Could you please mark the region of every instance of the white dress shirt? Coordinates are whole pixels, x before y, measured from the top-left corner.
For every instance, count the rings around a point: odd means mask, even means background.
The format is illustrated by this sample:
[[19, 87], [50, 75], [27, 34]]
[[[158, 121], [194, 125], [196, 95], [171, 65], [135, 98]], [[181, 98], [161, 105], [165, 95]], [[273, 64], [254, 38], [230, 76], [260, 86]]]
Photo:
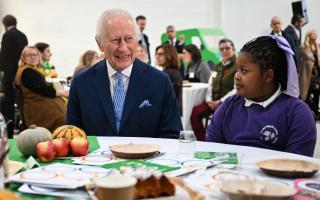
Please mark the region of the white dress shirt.
[[262, 102], [257, 102], [244, 98], [245, 100], [245, 105], [246, 107], [250, 107], [252, 104], [256, 104], [260, 105], [265, 108], [269, 105], [274, 101], [275, 101], [276, 98], [280, 96], [282, 92], [281, 91], [281, 87], [279, 84], [279, 86], [275, 93], [268, 99]]
[[[108, 74], [110, 82], [110, 90], [112, 99], [113, 99], [115, 86], [116, 86], [116, 78], [114, 76], [115, 73], [117, 73], [117, 71], [113, 69], [110, 63], [109, 63], [107, 59], [106, 61]], [[125, 90], [126, 95], [127, 93], [128, 87], [133, 65], [133, 63], [128, 67], [126, 68], [122, 71], [120, 72], [122, 73], [126, 76], [123, 77], [123, 79]]]

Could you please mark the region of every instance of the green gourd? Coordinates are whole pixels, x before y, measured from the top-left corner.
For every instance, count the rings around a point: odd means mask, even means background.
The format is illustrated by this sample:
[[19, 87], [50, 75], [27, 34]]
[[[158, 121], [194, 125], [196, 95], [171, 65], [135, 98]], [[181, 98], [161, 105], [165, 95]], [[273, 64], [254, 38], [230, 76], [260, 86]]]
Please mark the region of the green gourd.
[[52, 140], [52, 136], [51, 132], [47, 129], [42, 127], [38, 127], [35, 125], [31, 125], [29, 128], [21, 132], [16, 138], [16, 144], [18, 149], [23, 155], [27, 157], [30, 156], [37, 156], [36, 149], [37, 144], [41, 142]]

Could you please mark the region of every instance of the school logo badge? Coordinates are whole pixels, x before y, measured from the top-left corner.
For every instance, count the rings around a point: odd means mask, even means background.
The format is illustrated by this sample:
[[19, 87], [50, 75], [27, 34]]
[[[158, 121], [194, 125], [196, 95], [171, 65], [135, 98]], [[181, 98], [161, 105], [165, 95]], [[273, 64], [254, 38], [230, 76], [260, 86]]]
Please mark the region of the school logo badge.
[[275, 144], [278, 140], [278, 131], [275, 126], [269, 125], [265, 125], [267, 126], [263, 127], [260, 133], [260, 138], [263, 143], [271, 144]]

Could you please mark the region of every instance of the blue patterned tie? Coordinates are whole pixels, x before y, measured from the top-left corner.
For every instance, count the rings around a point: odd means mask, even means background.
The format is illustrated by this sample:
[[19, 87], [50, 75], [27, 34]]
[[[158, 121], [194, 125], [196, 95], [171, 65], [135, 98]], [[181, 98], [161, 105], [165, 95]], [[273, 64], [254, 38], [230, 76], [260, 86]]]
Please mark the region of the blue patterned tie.
[[123, 76], [125, 75], [120, 72], [118, 72], [115, 74], [114, 75], [116, 79], [116, 85], [114, 89], [114, 97], [113, 101], [114, 105], [114, 109], [115, 113], [117, 130], [119, 131], [120, 124], [123, 108], [124, 103], [125, 99], [125, 89], [123, 81]]

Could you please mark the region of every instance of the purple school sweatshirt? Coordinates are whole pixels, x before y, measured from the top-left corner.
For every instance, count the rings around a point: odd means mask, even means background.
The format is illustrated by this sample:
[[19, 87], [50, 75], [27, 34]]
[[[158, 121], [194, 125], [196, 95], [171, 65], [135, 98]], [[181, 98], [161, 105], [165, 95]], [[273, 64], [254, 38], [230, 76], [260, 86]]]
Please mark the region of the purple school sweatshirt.
[[253, 104], [248, 107], [244, 107], [245, 101], [243, 97], [236, 95], [230, 97], [222, 103], [214, 114], [211, 122], [207, 130], [206, 141], [213, 142], [231, 144], [250, 146], [288, 152], [309, 156], [313, 156], [316, 142], [316, 127], [314, 118], [308, 106], [302, 101], [296, 98], [283, 94], [282, 94], [269, 105], [265, 108], [257, 104]]

